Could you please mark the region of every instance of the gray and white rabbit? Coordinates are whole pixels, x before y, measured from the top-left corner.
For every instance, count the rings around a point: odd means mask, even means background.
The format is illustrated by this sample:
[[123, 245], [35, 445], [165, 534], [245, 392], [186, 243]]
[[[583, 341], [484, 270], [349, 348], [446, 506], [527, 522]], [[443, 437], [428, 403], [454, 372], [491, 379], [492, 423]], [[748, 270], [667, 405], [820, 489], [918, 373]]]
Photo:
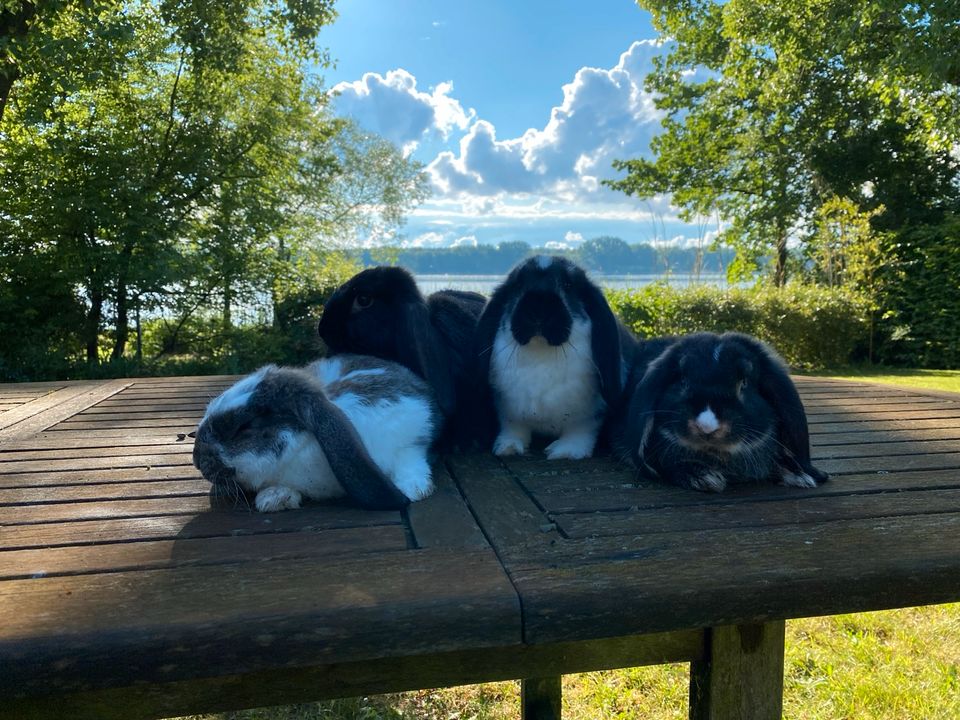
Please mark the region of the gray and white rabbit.
[[355, 354], [320, 360], [300, 369], [266, 366], [236, 383], [210, 403], [197, 431], [193, 455], [194, 464], [216, 489], [255, 493], [255, 508], [265, 512], [299, 507], [303, 499], [327, 499], [347, 495], [363, 507], [371, 509], [395, 509], [428, 496], [433, 490], [428, 453], [442, 424], [439, 410], [427, 383], [400, 364]]
[[486, 396], [477, 400], [478, 412], [492, 403], [500, 428], [492, 448], [496, 455], [524, 454], [528, 449], [533, 432], [558, 438], [545, 448], [548, 459], [591, 457], [607, 408], [619, 398], [626, 368], [623, 353], [630, 344], [625, 338], [630, 333], [618, 322], [602, 293], [581, 268], [560, 256], [535, 256], [517, 265], [492, 295], [478, 322], [475, 341], [476, 381]]
[[738, 333], [697, 333], [683, 337], [648, 341], [645, 347], [660, 354], [638, 353], [631, 387], [626, 388], [628, 399], [611, 423], [614, 448], [645, 472], [678, 486], [717, 493], [734, 483], [772, 481], [794, 487], [813, 487], [827, 480], [829, 476], [812, 465], [807, 421], [803, 404], [784, 363], [772, 348], [753, 337]]

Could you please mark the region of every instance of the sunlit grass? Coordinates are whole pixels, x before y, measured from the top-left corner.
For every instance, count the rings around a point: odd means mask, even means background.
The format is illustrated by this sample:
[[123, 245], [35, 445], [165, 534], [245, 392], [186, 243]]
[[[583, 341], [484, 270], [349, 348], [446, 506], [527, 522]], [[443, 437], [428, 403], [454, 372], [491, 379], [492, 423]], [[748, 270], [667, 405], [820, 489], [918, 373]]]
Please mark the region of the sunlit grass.
[[[799, 720], [951, 720], [960, 719], [960, 603], [927, 607], [796, 620], [787, 623], [784, 689], [784, 717]], [[516, 681], [247, 711], [192, 717], [214, 720], [502, 720], [518, 717], [519, 687]], [[611, 719], [680, 720], [687, 717], [688, 666], [679, 664], [570, 675], [564, 678], [564, 717], [573, 720]], [[894, 370], [829, 373], [831, 377], [960, 392], [960, 371]]]
[[849, 368], [840, 372], [830, 371], [816, 374], [837, 379], [876, 382], [907, 387], [960, 392], [960, 370], [930, 370], [886, 368]]

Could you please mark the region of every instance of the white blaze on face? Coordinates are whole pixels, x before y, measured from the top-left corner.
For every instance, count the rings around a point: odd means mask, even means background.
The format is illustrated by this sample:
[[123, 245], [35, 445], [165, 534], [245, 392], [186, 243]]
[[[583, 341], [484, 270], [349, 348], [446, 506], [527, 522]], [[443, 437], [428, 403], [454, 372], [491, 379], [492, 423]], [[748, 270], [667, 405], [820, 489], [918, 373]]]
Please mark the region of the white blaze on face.
[[719, 422], [708, 404], [703, 411], [699, 414], [695, 420], [696, 425], [703, 433], [708, 434], [715, 432], [719, 427]]

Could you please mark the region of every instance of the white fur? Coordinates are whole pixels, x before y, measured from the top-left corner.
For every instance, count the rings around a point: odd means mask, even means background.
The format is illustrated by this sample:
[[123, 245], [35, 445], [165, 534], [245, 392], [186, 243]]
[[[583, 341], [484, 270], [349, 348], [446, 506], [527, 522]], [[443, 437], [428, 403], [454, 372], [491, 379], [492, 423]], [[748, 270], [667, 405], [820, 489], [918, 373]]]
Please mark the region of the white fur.
[[806, 473], [796, 474], [784, 468], [781, 471], [781, 483], [785, 486], [808, 488], [816, 487], [817, 483], [813, 477]]
[[536, 256], [535, 260], [538, 267], [543, 270], [547, 269], [552, 265], [555, 260], [553, 256], [540, 254]]
[[266, 372], [275, 366], [270, 365], [259, 369], [254, 373], [240, 380], [209, 403], [203, 419], [216, 414], [221, 414], [240, 407], [246, 404], [256, 387], [262, 379]]
[[432, 416], [429, 406], [420, 398], [406, 396], [396, 400], [383, 400], [368, 405], [356, 394], [348, 393], [332, 400], [345, 414], [354, 426], [372, 460], [410, 500], [418, 500], [431, 494], [433, 487], [427, 453], [431, 438]]
[[525, 347], [518, 344], [509, 329], [508, 315], [496, 334], [492, 350], [489, 380], [494, 391], [501, 432], [493, 446], [496, 455], [521, 454], [529, 447], [531, 431], [558, 437], [547, 449], [549, 459], [590, 457], [601, 423], [605, 404], [599, 391], [599, 380], [591, 352], [591, 324], [588, 318], [574, 317], [570, 337], [562, 346], [552, 347], [541, 337], [534, 337]]
[[[265, 511], [260, 505], [269, 506], [275, 511], [291, 507], [299, 507], [301, 496], [312, 499], [324, 499], [344, 496], [344, 492], [334, 475], [320, 444], [311, 433], [287, 431], [280, 432], [279, 436], [286, 444], [278, 458], [271, 452], [260, 454], [249, 452], [243, 453], [226, 463], [235, 467], [237, 482], [244, 488], [258, 493], [256, 503], [258, 510]], [[266, 493], [263, 502], [260, 496]], [[283, 503], [278, 499], [283, 496]], [[286, 494], [279, 492], [285, 490]]]
[[[342, 410], [353, 425], [372, 460], [407, 498], [414, 502], [432, 493], [433, 486], [427, 454], [433, 433], [433, 415], [426, 399], [406, 396], [393, 400], [383, 400], [369, 404], [356, 394], [349, 393], [329, 399]], [[237, 482], [245, 489], [257, 493], [255, 505], [258, 510], [267, 512], [299, 507], [302, 499], [324, 499], [344, 496], [344, 490], [336, 479], [318, 439], [309, 432], [284, 430], [279, 435], [285, 446], [278, 457], [271, 450], [263, 454], [246, 452], [234, 457], [224, 457], [224, 449], [220, 449], [221, 460], [236, 471]], [[246, 403], [271, 365], [241, 380], [209, 404], [205, 417], [240, 407]], [[385, 374], [386, 369], [370, 368], [344, 373], [344, 364], [335, 356], [314, 362], [307, 368], [325, 387], [341, 379]]]
[[703, 411], [696, 417], [695, 422], [699, 429], [706, 434], [709, 434], [716, 431], [719, 427], [719, 422], [715, 414], [708, 404]]
[[331, 358], [323, 358], [310, 364], [307, 369], [317, 377], [324, 386], [326, 386], [340, 379], [343, 374], [343, 369], [341, 360], [335, 357]]

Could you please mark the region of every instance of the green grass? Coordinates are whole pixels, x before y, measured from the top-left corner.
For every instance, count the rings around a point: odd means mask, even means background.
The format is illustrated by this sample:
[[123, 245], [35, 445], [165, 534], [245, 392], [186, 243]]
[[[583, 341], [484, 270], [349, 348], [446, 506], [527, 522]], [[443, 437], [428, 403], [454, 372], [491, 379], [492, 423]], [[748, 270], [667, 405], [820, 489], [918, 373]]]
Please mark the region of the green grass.
[[[960, 603], [945, 605], [797, 620], [787, 623], [785, 667], [784, 717], [799, 720], [957, 720], [960, 716]], [[191, 717], [204, 720], [503, 720], [518, 717], [519, 689], [515, 681], [247, 711]], [[681, 720], [687, 717], [688, 666], [680, 664], [571, 675], [564, 678], [564, 717], [570, 720], [610, 719]], [[960, 392], [960, 371], [893, 370], [828, 373], [833, 377]]]
[[839, 371], [830, 371], [814, 374], [838, 379], [877, 382], [904, 387], [929, 389], [960, 392], [960, 370], [925, 370], [869, 367], [870, 368], [850, 368]]

